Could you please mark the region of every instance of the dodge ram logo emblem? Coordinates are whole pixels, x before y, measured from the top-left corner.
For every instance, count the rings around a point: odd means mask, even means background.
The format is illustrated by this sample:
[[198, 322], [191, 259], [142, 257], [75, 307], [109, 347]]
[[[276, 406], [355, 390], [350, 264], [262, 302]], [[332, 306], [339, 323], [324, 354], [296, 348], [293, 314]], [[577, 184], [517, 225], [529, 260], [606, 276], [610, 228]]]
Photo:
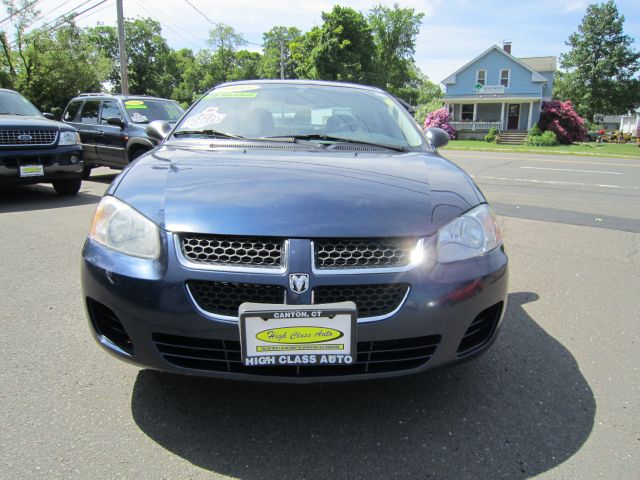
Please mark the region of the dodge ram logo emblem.
[[309, 287], [309, 274], [298, 273], [296, 274], [289, 274], [289, 286], [292, 291], [299, 294], [303, 293], [307, 291]]

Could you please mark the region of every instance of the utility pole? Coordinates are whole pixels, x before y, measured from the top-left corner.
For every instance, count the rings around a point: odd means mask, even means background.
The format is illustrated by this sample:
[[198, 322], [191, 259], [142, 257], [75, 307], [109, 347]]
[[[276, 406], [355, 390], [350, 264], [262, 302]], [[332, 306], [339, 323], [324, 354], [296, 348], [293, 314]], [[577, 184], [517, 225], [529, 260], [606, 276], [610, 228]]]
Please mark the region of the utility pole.
[[285, 78], [284, 71], [284, 39], [280, 37], [280, 78], [283, 79]]
[[124, 95], [129, 93], [129, 85], [127, 65], [127, 58], [125, 44], [125, 36], [123, 12], [123, 0], [116, 0], [117, 10], [118, 33], [120, 66], [121, 82], [121, 91]]

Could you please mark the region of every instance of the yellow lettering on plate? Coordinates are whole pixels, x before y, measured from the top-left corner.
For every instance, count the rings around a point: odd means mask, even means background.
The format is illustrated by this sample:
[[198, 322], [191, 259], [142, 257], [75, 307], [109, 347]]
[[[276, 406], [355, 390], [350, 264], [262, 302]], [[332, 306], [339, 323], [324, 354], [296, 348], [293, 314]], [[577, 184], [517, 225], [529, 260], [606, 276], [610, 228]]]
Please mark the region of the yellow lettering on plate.
[[265, 330], [256, 334], [257, 339], [265, 342], [283, 344], [297, 344], [320, 343], [335, 340], [341, 338], [344, 334], [340, 331], [332, 328], [309, 326], [298, 326], [296, 327], [282, 327]]

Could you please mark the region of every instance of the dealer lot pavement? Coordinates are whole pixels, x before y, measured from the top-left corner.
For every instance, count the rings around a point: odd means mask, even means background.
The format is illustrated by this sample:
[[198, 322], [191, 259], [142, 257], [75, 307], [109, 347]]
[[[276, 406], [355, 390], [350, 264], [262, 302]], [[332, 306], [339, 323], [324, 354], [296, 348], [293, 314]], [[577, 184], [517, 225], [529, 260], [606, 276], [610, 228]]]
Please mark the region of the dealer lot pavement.
[[[78, 276], [80, 251], [95, 205], [114, 176], [110, 170], [98, 169], [76, 199], [58, 198], [47, 185], [0, 192], [1, 265], [0, 338], [0, 416], [4, 428], [0, 464], [1, 478], [425, 478], [608, 478], [635, 478], [640, 467], [640, 328], [637, 311], [640, 288], [640, 161], [470, 152], [447, 152], [447, 156], [470, 172], [497, 209], [511, 260], [510, 300], [503, 329], [494, 347], [477, 361], [415, 377], [367, 383], [304, 386], [232, 383], [142, 371], [112, 359], [91, 340], [83, 313]], [[620, 172], [616, 174], [580, 172], [575, 170]]]

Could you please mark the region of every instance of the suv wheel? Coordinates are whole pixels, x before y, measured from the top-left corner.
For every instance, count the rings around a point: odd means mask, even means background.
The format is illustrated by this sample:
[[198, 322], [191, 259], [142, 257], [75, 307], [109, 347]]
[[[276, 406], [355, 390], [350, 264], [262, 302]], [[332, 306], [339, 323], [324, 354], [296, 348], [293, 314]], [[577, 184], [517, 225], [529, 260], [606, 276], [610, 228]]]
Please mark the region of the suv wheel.
[[89, 179], [92, 170], [92, 166], [85, 163], [85, 164], [82, 171], [82, 179], [86, 179], [85, 180]]
[[52, 182], [53, 187], [57, 194], [66, 196], [75, 195], [78, 193], [81, 186], [82, 178], [73, 178], [71, 179], [60, 180]]
[[148, 151], [148, 149], [142, 148], [137, 148], [131, 152], [129, 156], [129, 161], [132, 162], [139, 157]]

